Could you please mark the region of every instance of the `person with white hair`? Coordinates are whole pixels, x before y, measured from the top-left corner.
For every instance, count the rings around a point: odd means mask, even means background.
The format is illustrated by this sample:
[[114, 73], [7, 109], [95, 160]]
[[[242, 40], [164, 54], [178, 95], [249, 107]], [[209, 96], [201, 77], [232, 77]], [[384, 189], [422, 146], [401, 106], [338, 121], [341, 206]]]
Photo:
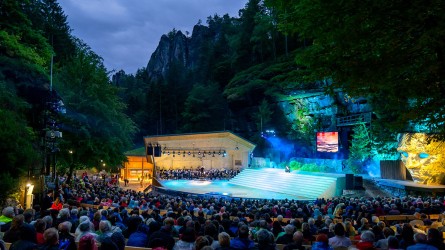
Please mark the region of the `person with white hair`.
[[284, 232], [286, 232], [278, 237], [277, 236], [276, 243], [279, 244], [289, 244], [293, 242], [293, 235], [295, 231], [295, 227], [292, 225], [286, 225], [284, 228]]
[[1, 232], [6, 232], [10, 228], [13, 218], [15, 215], [14, 208], [12, 207], [6, 207], [2, 210], [2, 214], [0, 217], [0, 224]]
[[357, 243], [356, 246], [357, 249], [374, 249], [374, 245], [375, 237], [373, 232], [368, 230], [361, 232], [361, 238], [360, 242]]

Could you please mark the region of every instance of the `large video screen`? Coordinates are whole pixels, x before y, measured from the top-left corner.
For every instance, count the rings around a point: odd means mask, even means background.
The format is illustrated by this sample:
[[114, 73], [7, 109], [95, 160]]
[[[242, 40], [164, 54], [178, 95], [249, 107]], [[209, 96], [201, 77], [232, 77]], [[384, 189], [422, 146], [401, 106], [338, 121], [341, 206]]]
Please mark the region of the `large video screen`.
[[338, 152], [339, 148], [338, 143], [338, 132], [317, 132], [316, 142], [317, 146], [317, 151], [320, 152], [326, 152], [333, 153]]

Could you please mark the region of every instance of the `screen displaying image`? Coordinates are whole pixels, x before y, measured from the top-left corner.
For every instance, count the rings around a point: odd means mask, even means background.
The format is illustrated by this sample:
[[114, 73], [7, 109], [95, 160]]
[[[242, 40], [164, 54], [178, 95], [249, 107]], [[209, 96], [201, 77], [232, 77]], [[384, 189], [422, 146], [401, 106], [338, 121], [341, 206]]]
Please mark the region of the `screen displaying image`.
[[338, 132], [317, 132], [317, 141], [316, 139], [317, 147], [317, 151], [320, 152], [338, 152], [339, 148], [338, 147]]

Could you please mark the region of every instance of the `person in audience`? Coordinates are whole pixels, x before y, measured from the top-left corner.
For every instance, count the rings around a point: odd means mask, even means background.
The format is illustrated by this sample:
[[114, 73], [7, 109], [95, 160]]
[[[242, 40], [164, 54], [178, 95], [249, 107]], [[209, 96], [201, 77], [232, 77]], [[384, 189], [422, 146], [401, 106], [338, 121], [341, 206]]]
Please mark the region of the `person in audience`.
[[351, 221], [346, 221], [345, 224], [345, 236], [348, 237], [353, 237], [357, 235], [357, 233]]
[[197, 250], [201, 250], [205, 248], [206, 247], [210, 247], [210, 243], [207, 237], [205, 236], [199, 236], [195, 241], [195, 248], [193, 249]]
[[59, 197], [56, 197], [55, 201], [52, 204], [50, 208], [53, 210], [55, 210], [60, 211], [63, 207], [63, 203], [60, 199]]
[[12, 243], [9, 249], [10, 250], [35, 250], [39, 247], [36, 243], [36, 235], [35, 231], [32, 226], [25, 224], [20, 227], [19, 240], [15, 242]]
[[118, 249], [119, 250], [125, 250], [126, 241], [125, 238], [121, 232], [113, 232], [112, 236], [111, 234], [111, 239], [116, 245]]
[[332, 250], [328, 243], [328, 236], [325, 234], [318, 234], [316, 238], [316, 240], [312, 245], [312, 250]]
[[80, 237], [78, 246], [78, 250], [98, 250], [97, 244], [95, 238], [96, 237], [92, 234], [85, 234]]
[[189, 227], [185, 229], [180, 238], [175, 244], [173, 248], [173, 250], [193, 250], [195, 246], [195, 242], [196, 238], [195, 230], [192, 228]]
[[172, 235], [172, 232], [174, 224], [174, 219], [170, 217], [167, 217], [164, 221], [164, 226], [160, 227], [162, 228], [150, 235], [148, 247], [151, 248], [155, 248], [157, 240], [159, 239], [163, 241], [168, 250], [172, 250], [175, 244], [175, 241]]
[[404, 223], [402, 227], [401, 238], [400, 242], [399, 244], [400, 248], [405, 249], [409, 247], [410, 246], [415, 244], [414, 239], [414, 233], [413, 229], [411, 225], [407, 223]]
[[329, 238], [329, 245], [334, 248], [337, 247], [347, 247], [351, 246], [351, 239], [350, 241], [349, 237], [345, 237], [345, 230], [344, 226], [341, 222], [337, 222], [339, 223], [335, 224], [334, 229], [335, 236], [331, 238]]
[[[109, 221], [105, 220], [101, 220], [99, 224], [99, 230], [100, 234], [97, 236], [96, 240], [100, 243], [101, 243], [107, 239], [107, 238], [111, 238], [112, 233], [114, 233], [111, 230], [111, 224]], [[145, 243], [144, 247], [146, 245]]]
[[386, 249], [391, 250], [399, 250], [399, 241], [395, 236], [392, 236], [388, 237], [388, 248]]
[[293, 241], [285, 246], [283, 249], [284, 250], [290, 250], [294, 249], [301, 250], [305, 250], [305, 248], [303, 245], [303, 234], [299, 231], [298, 231], [293, 234]]
[[428, 230], [427, 239], [427, 243], [430, 245], [434, 246], [438, 249], [445, 249], [445, 244], [443, 238], [443, 234], [436, 229], [435, 228], [431, 228], [429, 229]]
[[248, 226], [243, 224], [244, 225], [241, 225], [238, 231], [238, 237], [235, 238], [231, 240], [230, 245], [232, 249], [250, 249], [254, 248], [255, 244], [254, 241], [250, 240], [249, 237], [249, 230]]
[[16, 215], [13, 219], [10, 227], [8, 231], [6, 231], [3, 237], [3, 240], [7, 242], [11, 242], [11, 243], [16, 241], [19, 240], [20, 228], [23, 224], [24, 226], [24, 218], [23, 214], [18, 214], [20, 215]]
[[360, 238], [361, 240], [356, 244], [356, 248], [359, 250], [371, 250], [376, 249], [374, 246], [375, 237], [373, 232], [368, 230], [362, 232]]
[[13, 207], [6, 207], [2, 210], [2, 214], [0, 217], [0, 230], [1, 232], [5, 232], [8, 231], [12, 223], [12, 221], [15, 215], [15, 212]]
[[43, 246], [39, 249], [42, 250], [58, 250], [59, 248], [59, 235], [57, 229], [53, 228], [48, 228], [50, 229], [45, 230], [44, 235], [45, 242]]
[[414, 240], [415, 244], [412, 245], [407, 247], [406, 249], [409, 250], [438, 250], [438, 248], [432, 245], [427, 244], [427, 237], [425, 234], [421, 233], [417, 233], [415, 234], [414, 235]]
[[274, 221], [272, 225], [272, 232], [275, 238], [277, 238], [280, 233], [284, 232], [282, 226], [279, 221]]
[[421, 218], [421, 214], [417, 212], [415, 212], [414, 215], [415, 219], [411, 220], [409, 223], [414, 229], [414, 227], [418, 228], [424, 226], [424, 222]]
[[385, 238], [383, 239], [378, 240], [375, 244], [375, 247], [381, 249], [387, 249], [388, 247], [388, 238], [395, 235], [395, 233], [391, 228], [387, 227], [386, 227], [383, 229], [383, 233]]
[[42, 245], [43, 245], [45, 241], [43, 235], [46, 229], [46, 222], [42, 219], [37, 219], [34, 225], [36, 232], [36, 238], [37, 244]]
[[[76, 237], [76, 241], [80, 241], [81, 238], [87, 235], [91, 235], [94, 240], [95, 240], [97, 236], [98, 235], [94, 233], [94, 228], [92, 224], [88, 219], [87, 221], [85, 221], [80, 224], [79, 225], [78, 230], [79, 228], [79, 233]], [[88, 245], [89, 245], [88, 241], [89, 237], [85, 237], [85, 244]]]
[[293, 242], [293, 235], [295, 230], [294, 226], [290, 225], [286, 225], [284, 229], [284, 231], [285, 233], [281, 235], [276, 239], [276, 243], [279, 244], [289, 244]]
[[230, 235], [225, 232], [222, 232], [218, 234], [218, 246], [213, 249], [217, 250], [230, 250]]
[[67, 221], [60, 223], [58, 227], [59, 233], [59, 247], [60, 249], [69, 250], [76, 250], [77, 248], [76, 243], [75, 245], [75, 240], [74, 236], [70, 234], [71, 229], [72, 225], [71, 222]]
[[257, 241], [256, 248], [258, 248], [260, 250], [275, 250], [276, 246], [274, 242], [274, 238], [272, 233], [266, 229], [260, 229], [257, 233]]

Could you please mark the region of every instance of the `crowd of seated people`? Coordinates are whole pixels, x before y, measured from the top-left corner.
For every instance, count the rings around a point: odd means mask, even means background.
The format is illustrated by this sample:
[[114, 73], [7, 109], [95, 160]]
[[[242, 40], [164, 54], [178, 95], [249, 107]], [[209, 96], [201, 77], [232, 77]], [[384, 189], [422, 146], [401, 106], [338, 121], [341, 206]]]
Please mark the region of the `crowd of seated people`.
[[[426, 197], [402, 197], [352, 198], [340, 197], [310, 201], [278, 200], [258, 200], [184, 197], [163, 195], [155, 192], [145, 193], [122, 189], [108, 182], [83, 176], [83, 178], [74, 178], [72, 182], [63, 184], [56, 196], [62, 204], [60, 211], [43, 203], [25, 211], [10, 207], [3, 208], [0, 218], [0, 226], [4, 241], [12, 243], [11, 249], [58, 249], [62, 246], [66, 249], [122, 249], [126, 246], [145, 247], [156, 249], [207, 249], [276, 249], [278, 244], [283, 245], [285, 250], [296, 249], [339, 249], [355, 248], [361, 249], [445, 249], [442, 234], [445, 230], [442, 221], [431, 221], [427, 214], [442, 214], [445, 210], [444, 198]], [[395, 222], [391, 224], [379, 220], [380, 215], [402, 214], [413, 215], [413, 219], [404, 223]], [[46, 199], [50, 204], [53, 193], [49, 191]]]
[[198, 167], [197, 169], [170, 169], [168, 170], [164, 169], [158, 170], [157, 174], [161, 179], [170, 180], [186, 180], [203, 179], [201, 178], [212, 180], [227, 180], [232, 178], [236, 176], [241, 171], [237, 170], [215, 169], [206, 170], [202, 167]]

